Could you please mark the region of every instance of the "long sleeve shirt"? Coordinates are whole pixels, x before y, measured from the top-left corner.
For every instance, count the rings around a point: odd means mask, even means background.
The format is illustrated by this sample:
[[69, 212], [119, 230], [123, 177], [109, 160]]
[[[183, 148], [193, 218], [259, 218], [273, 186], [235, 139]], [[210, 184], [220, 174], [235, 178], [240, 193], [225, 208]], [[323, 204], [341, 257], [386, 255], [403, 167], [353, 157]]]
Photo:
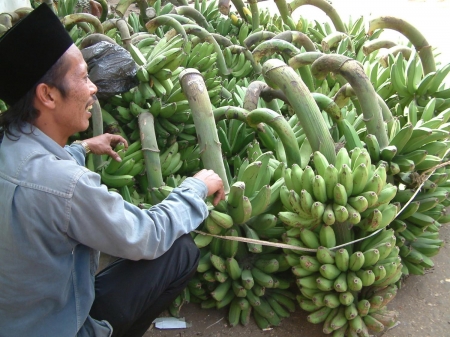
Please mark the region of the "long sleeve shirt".
[[38, 129], [34, 127], [32, 132], [21, 134], [19, 140], [11, 140], [5, 136], [0, 146], [0, 337], [25, 336], [29, 337], [52, 336], [64, 337], [83, 336], [111, 336], [111, 328], [107, 321], [97, 321], [88, 316], [95, 295], [94, 280], [99, 258], [99, 251], [115, 256], [133, 260], [157, 258], [166, 252], [177, 238], [197, 228], [207, 215], [207, 207], [204, 201], [207, 193], [206, 185], [198, 179], [188, 178], [162, 202], [146, 211], [126, 202], [118, 193], [109, 192], [106, 186], [101, 184], [100, 176], [84, 167], [85, 154], [82, 146], [76, 145], [62, 147]]

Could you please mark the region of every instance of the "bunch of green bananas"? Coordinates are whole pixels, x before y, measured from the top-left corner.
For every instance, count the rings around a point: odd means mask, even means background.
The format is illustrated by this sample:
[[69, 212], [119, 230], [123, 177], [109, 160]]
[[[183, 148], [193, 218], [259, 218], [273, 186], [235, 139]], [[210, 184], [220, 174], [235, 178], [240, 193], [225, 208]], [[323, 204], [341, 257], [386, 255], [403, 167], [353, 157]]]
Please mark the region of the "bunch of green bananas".
[[341, 148], [338, 152], [336, 166], [329, 164], [326, 158], [319, 152], [313, 152], [313, 163], [315, 170], [309, 165], [303, 170], [296, 164], [286, 170], [285, 177], [286, 185], [280, 189], [280, 198], [286, 210], [278, 214], [281, 220], [290, 227], [305, 227], [314, 229], [322, 223], [330, 226], [337, 222], [342, 223], [347, 221], [352, 225], [357, 226], [366, 231], [373, 231], [386, 227], [395, 217], [397, 213], [397, 206], [389, 203], [395, 196], [397, 191], [396, 186], [386, 182], [386, 166], [382, 163], [376, 167], [371, 164], [371, 159], [367, 150], [356, 148], [349, 154], [345, 148]]
[[[326, 230], [324, 225], [318, 233], [302, 228], [297, 239], [303, 247], [315, 247], [316, 253], [312, 255], [304, 252], [291, 259], [291, 264], [298, 262], [291, 268], [297, 279], [296, 283], [301, 293], [296, 297], [301, 308], [311, 313], [307, 320], [315, 324], [324, 323], [323, 330], [326, 334], [334, 333], [334, 336], [343, 336], [351, 331], [357, 334], [367, 330], [380, 331], [384, 330], [384, 324], [375, 327], [376, 321], [371, 317], [373, 313], [380, 313], [385, 311], [385, 307], [396, 294], [397, 288], [396, 283], [402, 275], [402, 264], [399, 255], [399, 248], [395, 246], [396, 238], [392, 229], [385, 229], [373, 236], [355, 244], [356, 251], [350, 253], [352, 245], [336, 250], [328, 248], [322, 244], [334, 246], [333, 230]], [[388, 326], [394, 322], [383, 320]]]

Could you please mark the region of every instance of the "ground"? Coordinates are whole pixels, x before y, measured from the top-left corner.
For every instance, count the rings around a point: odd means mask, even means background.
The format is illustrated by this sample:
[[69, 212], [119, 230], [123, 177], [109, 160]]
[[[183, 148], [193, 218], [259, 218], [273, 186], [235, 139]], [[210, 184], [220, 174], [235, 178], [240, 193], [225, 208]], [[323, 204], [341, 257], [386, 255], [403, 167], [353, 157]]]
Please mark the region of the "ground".
[[[389, 337], [450, 337], [450, 262], [448, 258], [450, 254], [450, 225], [445, 225], [441, 230], [441, 237], [446, 244], [438, 255], [432, 258], [436, 266], [423, 276], [411, 276], [404, 280], [402, 287], [393, 301], [389, 304], [388, 308], [399, 312], [399, 324], [390, 330], [378, 336]], [[450, 0], [389, 0], [370, 1], [366, 0], [353, 1], [345, 0], [331, 0], [333, 5], [341, 16], [345, 19], [345, 13], [355, 18], [362, 15], [366, 16], [391, 15], [403, 18], [418, 28], [433, 46], [437, 46], [442, 53], [440, 60], [443, 63], [450, 62], [450, 46], [446, 35], [450, 30], [450, 22], [447, 17], [450, 12]], [[327, 336], [322, 332], [321, 325], [314, 325], [306, 321], [307, 314], [300, 309], [289, 318], [284, 320], [280, 326], [268, 331], [260, 331], [253, 321], [247, 326], [229, 327], [227, 323], [227, 310], [203, 310], [196, 304], [187, 304], [182, 307], [180, 316], [193, 325], [187, 329], [161, 330], [151, 327], [144, 337], [162, 336], [167, 337], [183, 337], [206, 336], [212, 337], [235, 336], [255, 337], [259, 336], [282, 337], [316, 337]], [[323, 14], [310, 6], [305, 6], [295, 12], [311, 19], [322, 21], [326, 19]], [[272, 1], [259, 2], [260, 6], [269, 5], [276, 9]], [[118, 0], [107, 0], [110, 5], [116, 4]], [[131, 4], [130, 9], [134, 11], [138, 8]], [[167, 316], [168, 312], [161, 315]]]

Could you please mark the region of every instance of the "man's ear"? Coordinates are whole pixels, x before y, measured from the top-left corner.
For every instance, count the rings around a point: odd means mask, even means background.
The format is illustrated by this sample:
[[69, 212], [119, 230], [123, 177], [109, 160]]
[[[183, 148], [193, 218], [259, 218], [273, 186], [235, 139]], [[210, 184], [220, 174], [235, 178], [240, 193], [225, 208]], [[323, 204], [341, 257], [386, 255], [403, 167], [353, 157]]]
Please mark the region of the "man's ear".
[[41, 83], [37, 85], [35, 93], [35, 98], [37, 101], [37, 103], [51, 109], [55, 108], [56, 104], [55, 100], [57, 96], [59, 93], [56, 87], [48, 86], [50, 85], [43, 83]]

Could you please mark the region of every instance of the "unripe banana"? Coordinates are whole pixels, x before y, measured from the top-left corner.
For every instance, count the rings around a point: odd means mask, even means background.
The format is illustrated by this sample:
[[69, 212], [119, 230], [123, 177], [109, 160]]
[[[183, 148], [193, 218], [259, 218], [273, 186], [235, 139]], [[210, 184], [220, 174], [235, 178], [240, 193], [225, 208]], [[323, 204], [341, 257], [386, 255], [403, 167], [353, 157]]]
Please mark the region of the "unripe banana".
[[347, 271], [349, 267], [349, 256], [350, 258], [348, 251], [344, 248], [342, 248], [337, 251], [336, 250], [335, 258], [335, 262], [337, 267], [342, 271]]
[[358, 277], [354, 271], [350, 271], [348, 272], [347, 273], [347, 282], [349, 290], [354, 291], [360, 291], [362, 288], [362, 282], [360, 278]]
[[319, 232], [319, 236], [320, 244], [319, 246], [322, 246], [328, 248], [332, 248], [336, 246], [336, 238], [334, 230], [332, 226], [322, 225], [322, 226]]
[[363, 163], [353, 169], [352, 176], [353, 174], [353, 189], [351, 195], [354, 196], [360, 195], [363, 192], [368, 180], [368, 170], [367, 166]]
[[347, 306], [351, 305], [354, 301], [354, 297], [352, 293], [350, 291], [346, 291], [344, 292], [340, 292], [339, 295], [339, 300], [341, 304]]
[[322, 246], [321, 246], [317, 248], [316, 256], [318, 260], [321, 264], [334, 264], [335, 260], [335, 252], [331, 250], [326, 247]]
[[347, 281], [347, 274], [344, 272], [343, 272], [334, 280], [333, 287], [336, 292], [342, 293], [346, 292], [348, 288]]
[[326, 225], [330, 226], [334, 224], [336, 220], [332, 204], [327, 204], [325, 207], [324, 214], [323, 212], [322, 220]]

